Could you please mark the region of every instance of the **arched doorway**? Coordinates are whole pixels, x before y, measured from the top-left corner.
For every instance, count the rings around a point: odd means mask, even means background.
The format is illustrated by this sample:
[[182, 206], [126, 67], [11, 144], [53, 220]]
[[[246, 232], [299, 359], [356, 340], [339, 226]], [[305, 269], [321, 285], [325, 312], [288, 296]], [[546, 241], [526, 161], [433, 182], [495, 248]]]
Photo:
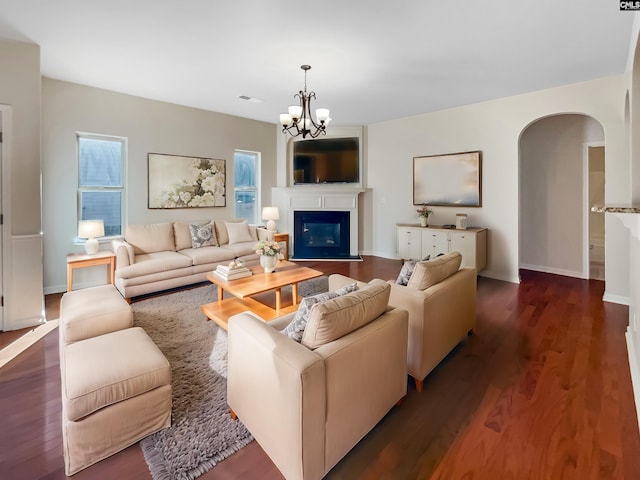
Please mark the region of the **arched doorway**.
[[[590, 242], [588, 226], [597, 224], [598, 217], [590, 217], [591, 193], [596, 194], [599, 189], [604, 197], [604, 131], [601, 124], [591, 117], [580, 114], [560, 114], [539, 119], [531, 123], [522, 131], [519, 142], [520, 178], [520, 204], [519, 208], [520, 228], [520, 268], [581, 278], [591, 278], [589, 265], [590, 248], [597, 240], [597, 252], [601, 253], [602, 268], [593, 271], [599, 278], [604, 279], [604, 224], [599, 236]], [[602, 163], [596, 160], [597, 154], [602, 154]], [[598, 179], [602, 180], [602, 185], [594, 183]], [[595, 173], [590, 173], [592, 167]]]

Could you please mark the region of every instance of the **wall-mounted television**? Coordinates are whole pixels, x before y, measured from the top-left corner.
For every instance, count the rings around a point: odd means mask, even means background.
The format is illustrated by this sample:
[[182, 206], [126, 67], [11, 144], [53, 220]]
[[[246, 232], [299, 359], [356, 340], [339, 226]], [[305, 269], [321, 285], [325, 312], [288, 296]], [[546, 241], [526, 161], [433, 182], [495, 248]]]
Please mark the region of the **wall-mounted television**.
[[347, 183], [359, 183], [359, 137], [350, 137], [348, 138], [337, 138], [306, 140], [296, 141], [293, 145], [293, 185], [306, 184]]

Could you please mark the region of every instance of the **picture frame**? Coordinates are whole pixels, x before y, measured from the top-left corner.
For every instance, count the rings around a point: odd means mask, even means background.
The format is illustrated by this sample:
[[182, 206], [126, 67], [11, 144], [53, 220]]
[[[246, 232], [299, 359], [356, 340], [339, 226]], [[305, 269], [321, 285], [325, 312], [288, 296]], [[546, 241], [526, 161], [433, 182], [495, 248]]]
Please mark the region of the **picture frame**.
[[413, 157], [413, 205], [473, 207], [482, 207], [482, 151], [470, 151], [466, 152]]
[[148, 153], [148, 209], [168, 209], [191, 208], [226, 207], [226, 161], [219, 159], [174, 155], [170, 154]]

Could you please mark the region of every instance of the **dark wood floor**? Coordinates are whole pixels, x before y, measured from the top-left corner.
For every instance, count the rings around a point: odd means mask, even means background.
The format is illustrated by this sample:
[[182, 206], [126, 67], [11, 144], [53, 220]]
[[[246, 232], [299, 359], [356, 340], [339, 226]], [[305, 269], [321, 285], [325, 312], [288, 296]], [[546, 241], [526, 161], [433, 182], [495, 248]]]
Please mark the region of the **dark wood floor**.
[[[628, 320], [627, 307], [602, 302], [603, 283], [524, 271], [519, 285], [479, 277], [478, 282], [478, 321], [475, 334], [459, 346], [425, 381], [423, 392], [419, 394], [408, 381], [409, 392], [403, 404], [395, 408], [326, 476], [330, 479], [459, 479], [490, 480], [499, 479], [640, 479], [640, 438], [633, 397], [624, 334]], [[60, 424], [60, 388], [56, 330], [0, 370], [0, 477], [9, 479], [64, 478]], [[255, 441], [205, 474], [202, 479], [279, 479], [283, 478]], [[79, 479], [140, 479], [151, 478], [139, 447], [135, 445], [73, 476]], [[366, 256], [364, 262], [320, 262], [307, 264], [326, 272], [342, 273], [362, 280], [396, 278], [401, 262]], [[47, 296], [48, 318], [56, 318], [59, 296]]]

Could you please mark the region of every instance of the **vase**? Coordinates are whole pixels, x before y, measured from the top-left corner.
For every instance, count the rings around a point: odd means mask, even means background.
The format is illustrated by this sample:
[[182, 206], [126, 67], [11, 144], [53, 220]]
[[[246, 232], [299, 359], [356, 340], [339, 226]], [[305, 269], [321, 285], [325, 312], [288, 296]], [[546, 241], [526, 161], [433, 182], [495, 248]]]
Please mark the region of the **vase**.
[[419, 217], [420, 221], [421, 228], [422, 227], [427, 227], [428, 225], [428, 217]]
[[272, 273], [274, 270], [278, 260], [278, 256], [261, 255], [260, 258], [260, 265], [264, 268], [264, 272], [267, 273]]

